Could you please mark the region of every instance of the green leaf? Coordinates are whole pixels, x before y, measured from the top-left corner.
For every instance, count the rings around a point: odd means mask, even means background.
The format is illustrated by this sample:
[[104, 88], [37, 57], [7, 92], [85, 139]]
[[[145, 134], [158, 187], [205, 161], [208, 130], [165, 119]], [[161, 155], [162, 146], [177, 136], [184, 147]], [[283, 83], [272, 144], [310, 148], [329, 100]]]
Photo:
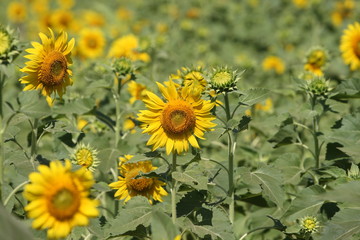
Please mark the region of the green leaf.
[[148, 200], [144, 197], [135, 197], [129, 200], [125, 206], [125, 208], [120, 210], [118, 215], [114, 220], [110, 222], [110, 227], [106, 230], [105, 235], [108, 236], [116, 236], [124, 234], [129, 231], [133, 231], [140, 225], [149, 226], [152, 216], [152, 209], [150, 204]]
[[241, 177], [242, 182], [248, 185], [253, 185], [261, 187], [263, 196], [268, 198], [268, 199], [276, 204], [279, 208], [283, 208], [283, 203], [285, 199], [285, 195], [284, 191], [281, 186], [282, 184], [282, 176], [279, 170], [272, 168], [268, 166], [265, 166], [261, 168], [252, 172], [251, 172], [246, 169], [240, 169], [239, 173]]
[[251, 106], [263, 100], [265, 100], [270, 92], [268, 89], [259, 88], [255, 88], [247, 90], [241, 93], [244, 94], [239, 97], [239, 101], [243, 104], [249, 106]]
[[360, 79], [352, 78], [353, 79], [348, 79], [343, 81], [333, 90], [334, 94], [330, 97], [333, 99], [339, 100], [340, 99], [359, 98], [360, 98]]
[[359, 238], [351, 238], [356, 234], [360, 233], [360, 210], [357, 208], [345, 208], [336, 214], [325, 226], [322, 232], [322, 236], [321, 236], [320, 240], [326, 240], [330, 239], [335, 240], [358, 239]]
[[302, 174], [305, 170], [301, 160], [299, 154], [295, 153], [285, 153], [277, 158], [274, 164], [276, 168], [282, 171], [284, 183], [289, 183], [295, 185], [299, 183], [301, 179]]
[[360, 207], [360, 196], [359, 185], [359, 181], [353, 181], [346, 183], [342, 184], [338, 184], [335, 188], [322, 195], [318, 198], [324, 200], [329, 201], [335, 201], [343, 203], [350, 207]]
[[172, 240], [179, 234], [179, 230], [177, 228], [173, 223], [170, 217], [164, 213], [159, 211], [153, 211], [151, 221], [152, 239], [163, 240]]
[[70, 124], [70, 122], [61, 120], [57, 120], [49, 123], [47, 125], [44, 129], [44, 131], [52, 133], [82, 133], [76, 127]]
[[2, 205], [0, 205], [0, 228], [1, 236], [5, 239], [30, 239], [28, 240], [34, 239], [31, 233], [26, 225], [22, 222], [21, 222], [17, 219], [8, 213]]
[[103, 172], [107, 172], [110, 168], [113, 168], [116, 172], [118, 167], [117, 165], [117, 161], [120, 156], [122, 154], [118, 149], [108, 148], [100, 151], [99, 150], [98, 158], [100, 161], [99, 169], [103, 171]]
[[63, 103], [61, 105], [57, 104], [56, 104], [53, 108], [54, 113], [63, 114], [75, 114], [73, 113], [80, 115], [88, 112], [93, 108], [95, 104], [93, 99], [87, 98], [76, 98]]
[[44, 97], [39, 96], [39, 93], [36, 91], [26, 91], [20, 93], [18, 98], [20, 105], [20, 109], [19, 111], [25, 114], [30, 117], [37, 118], [41, 118], [47, 116], [51, 114], [51, 110], [46, 101]]
[[172, 173], [172, 177], [176, 180], [182, 183], [190, 186], [198, 190], [205, 190], [207, 189], [207, 185], [208, 179], [207, 177], [203, 175], [202, 169], [199, 167], [198, 163], [193, 163], [188, 166], [184, 172], [174, 172]]
[[280, 128], [276, 134], [268, 140], [268, 142], [273, 143], [275, 143], [274, 148], [277, 148], [281, 146], [291, 144], [295, 142], [296, 142], [296, 137], [297, 135], [295, 126], [293, 124], [293, 120], [291, 116], [290, 116], [282, 122], [280, 126]]
[[298, 196], [292, 201], [290, 206], [286, 213], [285, 212], [284, 217], [288, 217], [288, 221], [295, 221], [295, 220], [308, 215], [315, 215], [320, 209], [324, 202], [324, 200], [319, 199], [320, 194], [325, 192], [325, 190], [321, 187], [317, 185], [314, 185], [307, 188], [300, 192]]

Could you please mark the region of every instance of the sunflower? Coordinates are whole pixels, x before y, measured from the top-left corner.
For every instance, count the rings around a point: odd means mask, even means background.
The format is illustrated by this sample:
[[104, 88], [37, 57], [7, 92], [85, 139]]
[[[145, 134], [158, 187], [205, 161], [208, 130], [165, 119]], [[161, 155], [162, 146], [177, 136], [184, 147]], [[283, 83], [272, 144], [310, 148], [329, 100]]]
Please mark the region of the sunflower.
[[52, 161], [49, 166], [41, 165], [38, 168], [39, 172], [34, 172], [29, 175], [31, 183], [25, 186], [24, 193], [24, 197], [30, 202], [25, 208], [29, 217], [34, 219], [32, 227], [36, 229], [48, 229], [47, 234], [49, 238], [63, 238], [67, 236], [73, 227], [78, 226], [84, 226], [88, 225], [90, 217], [96, 217], [99, 213], [97, 209], [99, 202], [88, 198], [89, 194], [89, 190], [94, 183], [92, 173], [82, 168], [76, 171], [71, 171], [71, 165], [70, 161], [66, 161], [64, 166], [58, 161]]
[[103, 15], [97, 12], [90, 10], [86, 10], [83, 14], [84, 19], [87, 24], [91, 26], [97, 27], [101, 27], [105, 25], [105, 20]]
[[129, 82], [128, 87], [128, 91], [131, 95], [130, 102], [130, 104], [133, 104], [136, 100], [140, 100], [144, 99], [147, 95], [146, 94], [146, 86], [142, 84], [136, 82], [132, 80], [132, 81]]
[[167, 86], [157, 83], [158, 87], [166, 100], [165, 102], [152, 92], [146, 91], [148, 98], [143, 100], [149, 110], [141, 110], [138, 116], [138, 120], [144, 123], [140, 127], [144, 129], [143, 133], [147, 133], [151, 135], [150, 139], [148, 140], [147, 145], [153, 145], [153, 151], [160, 147], [166, 146], [166, 152], [169, 156], [170, 152], [180, 153], [189, 149], [189, 142], [193, 147], [200, 148], [196, 137], [203, 139], [204, 131], [211, 131], [216, 124], [210, 122], [216, 118], [209, 111], [214, 107], [215, 103], [208, 100], [204, 100], [200, 98], [200, 94], [196, 95], [192, 94], [187, 86], [177, 91], [174, 81], [170, 81]]
[[316, 217], [312, 216], [306, 216], [300, 219], [300, 225], [303, 231], [307, 232], [312, 233], [318, 232], [318, 230], [320, 226], [319, 222]]
[[98, 151], [96, 150], [89, 146], [91, 145], [86, 145], [82, 143], [80, 143], [75, 149], [73, 153], [72, 160], [73, 164], [76, 164], [84, 167], [92, 172], [94, 172], [96, 167], [99, 165], [99, 161], [97, 157]]
[[316, 47], [316, 48], [311, 49], [307, 54], [305, 62], [304, 69], [313, 73], [318, 76], [322, 76], [323, 75], [323, 71], [322, 71], [329, 59], [328, 54], [326, 50], [320, 47]]
[[54, 100], [50, 97], [53, 92], [58, 94], [61, 99], [66, 90], [66, 86], [72, 85], [73, 81], [70, 77], [72, 75], [72, 71], [68, 68], [72, 62], [70, 55], [75, 43], [75, 39], [71, 39], [68, 43], [67, 41], [68, 37], [66, 32], [62, 32], [55, 38], [53, 31], [49, 28], [51, 36], [49, 37], [42, 33], [38, 34], [42, 40], [42, 44], [36, 42], [32, 42], [33, 47], [26, 50], [31, 55], [25, 55], [26, 58], [30, 59], [30, 61], [26, 62], [26, 66], [19, 71], [29, 74], [18, 80], [22, 83], [27, 85], [24, 89], [24, 91], [36, 89], [40, 89], [43, 94], [50, 105], [52, 105]]
[[359, 69], [360, 67], [360, 25], [357, 21], [353, 24], [349, 24], [347, 29], [344, 30], [344, 33], [341, 39], [340, 49], [342, 53], [342, 57], [345, 63], [350, 65], [350, 69], [353, 71]]
[[201, 93], [205, 90], [207, 86], [207, 82], [204, 77], [203, 69], [199, 66], [195, 68], [189, 68], [183, 67], [182, 69], [177, 71], [177, 75], [173, 74], [171, 75], [171, 79], [181, 79], [182, 81], [182, 85], [190, 88], [192, 92], [196, 94], [200, 94]]
[[281, 58], [280, 58], [276, 56], [269, 56], [265, 58], [262, 63], [262, 66], [265, 71], [267, 71], [276, 70], [274, 71], [278, 74], [280, 74], [284, 73], [285, 69], [285, 65]]
[[110, 48], [108, 56], [110, 57], [114, 57], [118, 58], [122, 57], [126, 57], [134, 61], [139, 60], [145, 62], [149, 62], [150, 60], [150, 56], [146, 53], [140, 52], [138, 51], [139, 45], [139, 41], [137, 37], [133, 35], [130, 34], [123, 37], [119, 38], [113, 42]]
[[148, 198], [151, 204], [153, 199], [157, 201], [162, 201], [162, 197], [168, 194], [162, 187], [166, 184], [156, 178], [140, 177], [136, 177], [142, 173], [147, 173], [158, 168], [152, 165], [151, 161], [141, 161], [133, 163], [126, 162], [134, 156], [130, 155], [126, 155], [122, 158], [120, 158], [119, 168], [121, 176], [118, 177], [119, 181], [109, 184], [110, 187], [117, 190], [114, 196], [120, 199], [124, 199], [125, 203], [133, 197], [140, 195]]
[[19, 2], [12, 2], [8, 5], [7, 14], [8, 16], [11, 21], [21, 23], [19, 22], [24, 22], [25, 19], [27, 14], [26, 10], [26, 6], [23, 3]]
[[9, 50], [9, 49], [11, 45], [11, 38], [9, 34], [6, 30], [7, 29], [3, 28], [0, 24], [0, 56]]
[[80, 55], [86, 58], [95, 58], [101, 56], [103, 53], [104, 48], [105, 44], [105, 39], [103, 34], [101, 30], [97, 29], [88, 29], [84, 28], [80, 33], [80, 37], [78, 47], [79, 45], [79, 51]]

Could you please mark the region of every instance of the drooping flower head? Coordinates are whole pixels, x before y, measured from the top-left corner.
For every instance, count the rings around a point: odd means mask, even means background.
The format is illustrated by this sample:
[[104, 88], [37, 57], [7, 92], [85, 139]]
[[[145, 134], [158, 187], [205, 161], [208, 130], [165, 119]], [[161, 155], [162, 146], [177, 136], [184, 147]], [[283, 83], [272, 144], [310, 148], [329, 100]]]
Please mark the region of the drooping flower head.
[[92, 173], [82, 168], [76, 171], [71, 171], [71, 165], [70, 161], [65, 161], [65, 166], [59, 161], [52, 161], [49, 166], [41, 165], [38, 168], [39, 172], [34, 172], [29, 175], [30, 183], [25, 186], [24, 192], [24, 196], [29, 202], [25, 209], [27, 211], [28, 217], [34, 219], [31, 226], [36, 229], [47, 229], [48, 238], [65, 238], [75, 226], [84, 226], [88, 225], [90, 217], [96, 217], [99, 213], [97, 209], [98, 201], [89, 198], [89, 191], [94, 183]]
[[212, 123], [215, 118], [210, 112], [216, 103], [210, 101], [201, 99], [201, 94], [195, 95], [190, 92], [188, 87], [177, 89], [174, 82], [169, 81], [166, 87], [158, 82], [157, 84], [165, 100], [164, 101], [154, 93], [147, 91], [148, 99], [143, 100], [149, 110], [141, 110], [138, 116], [138, 120], [143, 123], [141, 126], [143, 133], [147, 133], [151, 136], [146, 145], [153, 145], [152, 149], [155, 150], [161, 147], [165, 146], [168, 155], [172, 152], [179, 154], [189, 149], [189, 144], [196, 148], [200, 148], [196, 137], [202, 139], [205, 131], [211, 131], [216, 124]]
[[180, 79], [183, 86], [189, 87], [190, 91], [194, 93], [195, 94], [200, 94], [205, 90], [207, 86], [207, 82], [204, 77], [204, 73], [201, 67], [199, 65], [198, 67], [190, 68], [184, 67], [177, 71], [177, 74], [172, 74], [170, 78], [173, 79]]
[[270, 71], [274, 70], [277, 74], [283, 74], [285, 70], [285, 64], [282, 59], [276, 56], [269, 56], [265, 58], [262, 63], [262, 66], [265, 71]]
[[134, 157], [131, 155], [126, 155], [120, 159], [119, 168], [121, 176], [117, 177], [119, 181], [109, 184], [110, 187], [117, 190], [114, 196], [120, 200], [124, 199], [125, 202], [136, 196], [142, 196], [147, 197], [150, 203], [153, 201], [151, 200], [162, 201], [162, 197], [167, 195], [168, 193], [164, 190], [162, 186], [167, 185], [161, 181], [156, 178], [151, 178], [143, 176], [139, 177], [138, 175], [142, 173], [147, 173], [158, 168], [152, 165], [151, 161], [141, 161], [132, 163], [127, 161]]
[[72, 85], [73, 82], [71, 78], [72, 72], [68, 67], [72, 64], [71, 55], [71, 51], [74, 46], [75, 42], [74, 38], [67, 42], [68, 37], [66, 32], [62, 32], [55, 38], [53, 31], [50, 29], [50, 37], [49, 37], [42, 33], [38, 33], [43, 43], [33, 42], [32, 43], [33, 48], [26, 49], [26, 51], [31, 54], [24, 56], [31, 61], [26, 62], [26, 66], [19, 71], [29, 74], [18, 80], [22, 83], [26, 85], [23, 91], [36, 89], [37, 90], [41, 90], [41, 92], [46, 98], [49, 104], [52, 105], [56, 94], [61, 98], [65, 92], [68, 85]]
[[83, 28], [80, 33], [80, 37], [78, 46], [79, 48], [79, 52], [82, 57], [89, 58], [93, 58], [100, 57], [103, 53], [106, 41], [104, 36], [101, 30], [99, 29], [93, 29]]
[[90, 146], [89, 144], [87, 145], [80, 143], [74, 150], [72, 157], [72, 163], [75, 164], [79, 165], [84, 167], [92, 172], [94, 172], [96, 167], [98, 166], [100, 162], [99, 161], [97, 157], [98, 151]]
[[329, 58], [328, 54], [326, 50], [320, 47], [316, 47], [312, 49], [307, 53], [305, 62], [304, 69], [313, 73], [318, 76], [322, 76], [323, 75], [323, 71], [322, 71], [329, 59]]
[[316, 217], [312, 216], [306, 216], [300, 219], [300, 225], [303, 231], [310, 233], [314, 233], [318, 231], [319, 226], [320, 226], [318, 221]]
[[356, 70], [360, 68], [360, 23], [356, 22], [353, 24], [348, 25], [347, 29], [345, 29], [342, 37], [341, 38], [340, 49], [342, 53], [342, 57], [345, 63], [349, 65], [352, 71]]

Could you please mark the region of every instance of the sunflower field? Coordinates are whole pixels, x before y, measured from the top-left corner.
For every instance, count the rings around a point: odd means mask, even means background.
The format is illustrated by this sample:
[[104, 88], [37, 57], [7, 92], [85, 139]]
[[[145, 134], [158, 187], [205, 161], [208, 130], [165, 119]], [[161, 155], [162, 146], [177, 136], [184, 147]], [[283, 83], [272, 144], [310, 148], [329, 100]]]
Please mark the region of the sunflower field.
[[0, 240], [60, 239], [77, 240], [113, 239], [194, 240], [360, 240], [360, 6], [357, 0], [202, 0], [183, 1], [163, 0], [93, 0], [0, 0]]

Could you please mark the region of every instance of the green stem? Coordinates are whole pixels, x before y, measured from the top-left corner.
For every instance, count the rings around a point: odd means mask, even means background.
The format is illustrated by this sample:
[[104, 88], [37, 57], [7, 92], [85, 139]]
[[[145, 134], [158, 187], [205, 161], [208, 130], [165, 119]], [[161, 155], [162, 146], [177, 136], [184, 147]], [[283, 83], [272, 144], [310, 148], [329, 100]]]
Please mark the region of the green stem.
[[4, 181], [3, 182], [4, 162], [5, 156], [4, 143], [3, 134], [5, 130], [5, 128], [3, 125], [3, 90], [5, 79], [3, 73], [0, 73], [0, 202], [2, 202], [2, 189]]
[[230, 108], [228, 96], [228, 93], [225, 93], [224, 97], [225, 105], [226, 118], [228, 122], [231, 118], [230, 109]]
[[[317, 115], [314, 115], [312, 121], [312, 132], [314, 143], [314, 153], [315, 163], [315, 167], [318, 168], [320, 167], [320, 150], [318, 138], [317, 133], [319, 129], [318, 128], [318, 122], [319, 120]], [[311, 99], [311, 109], [313, 110], [315, 109], [316, 101], [316, 96], [312, 96]]]
[[[171, 196], [171, 203], [172, 217], [172, 221], [175, 225], [177, 216], [176, 207], [176, 181], [173, 177], [172, 179], [172, 183]], [[172, 173], [176, 171], [176, 169], [177, 163], [176, 165], [177, 154], [174, 152], [172, 156], [172, 169], [171, 171]]]
[[32, 165], [34, 170], [35, 170], [35, 161], [37, 153], [37, 134], [38, 120], [36, 117], [33, 124], [31, 124], [32, 128], [31, 141], [31, 155], [30, 161]]
[[27, 181], [24, 182], [20, 184], [15, 188], [13, 190], [8, 196], [4, 202], [4, 206], [6, 206], [13, 195], [20, 189], [25, 185], [29, 183], [28, 179]]

